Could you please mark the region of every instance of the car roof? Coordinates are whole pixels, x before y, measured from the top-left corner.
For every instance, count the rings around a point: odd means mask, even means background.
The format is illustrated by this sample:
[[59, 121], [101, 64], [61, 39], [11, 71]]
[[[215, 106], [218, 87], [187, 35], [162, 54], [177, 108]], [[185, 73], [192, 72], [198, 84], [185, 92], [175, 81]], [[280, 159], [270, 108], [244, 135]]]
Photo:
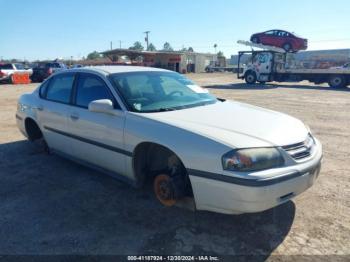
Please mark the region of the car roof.
[[72, 70], [81, 72], [88, 71], [90, 72], [93, 71], [100, 73], [107, 74], [119, 73], [136, 72], [173, 72], [168, 70], [150, 67], [134, 66], [114, 65], [116, 66], [111, 65], [113, 66], [90, 66], [81, 68], [73, 69]]
[[266, 32], [273, 31], [281, 31], [286, 32], [292, 34], [291, 32], [281, 29], [273, 29], [265, 31], [262, 33]]

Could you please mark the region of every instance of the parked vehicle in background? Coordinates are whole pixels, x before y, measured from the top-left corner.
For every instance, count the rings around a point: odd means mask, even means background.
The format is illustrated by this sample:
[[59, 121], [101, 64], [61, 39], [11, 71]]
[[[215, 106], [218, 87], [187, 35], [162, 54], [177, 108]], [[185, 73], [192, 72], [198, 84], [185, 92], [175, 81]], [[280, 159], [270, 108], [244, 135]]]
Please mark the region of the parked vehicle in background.
[[41, 82], [56, 72], [67, 69], [67, 67], [64, 63], [58, 62], [48, 62], [44, 63], [40, 63], [35, 67], [33, 69], [33, 73], [31, 77], [31, 80], [34, 82]]
[[310, 129], [299, 120], [284, 114], [242, 103], [217, 98], [182, 75], [171, 71], [147, 67], [125, 66], [101, 66], [67, 70], [53, 75], [32, 93], [23, 95], [19, 98], [16, 116], [18, 128], [31, 141], [38, 140], [45, 150], [56, 153], [124, 180], [137, 187], [141, 187], [148, 181], [153, 181], [154, 194], [163, 205], [171, 206], [185, 198], [193, 197], [196, 209], [231, 214], [263, 211], [286, 202], [311, 187], [320, 172], [322, 153], [321, 143], [312, 135]]
[[287, 53], [283, 52], [283, 53], [272, 51], [239, 51], [238, 64], [240, 68], [240, 60], [243, 55], [251, 55], [251, 61], [245, 66], [242, 74], [238, 73], [237, 77], [245, 80], [247, 84], [253, 84], [257, 82], [263, 83], [272, 81], [283, 82], [297, 82], [307, 80], [316, 84], [328, 83], [330, 87], [337, 88], [346, 88], [347, 85], [350, 85], [350, 70], [344, 67], [321, 69], [291, 68], [287, 65], [286, 59]]
[[250, 39], [250, 41], [254, 43], [273, 46], [277, 47], [282, 48], [286, 51], [291, 52], [295, 52], [301, 50], [306, 50], [308, 45], [308, 40], [303, 38], [298, 37], [294, 34], [286, 31], [280, 30], [270, 30], [261, 33], [257, 33], [252, 35]]
[[0, 64], [0, 81], [3, 82], [7, 82], [11, 83], [12, 79], [12, 75], [15, 73], [28, 73], [30, 76], [32, 73], [32, 69], [25, 69], [24, 65], [20, 63], [9, 63], [5, 64]]
[[350, 70], [350, 63], [347, 63], [342, 66], [335, 67], [331, 67], [331, 69], [345, 69]]
[[85, 66], [81, 64], [75, 64], [70, 67], [72, 69], [77, 68], [81, 68]]

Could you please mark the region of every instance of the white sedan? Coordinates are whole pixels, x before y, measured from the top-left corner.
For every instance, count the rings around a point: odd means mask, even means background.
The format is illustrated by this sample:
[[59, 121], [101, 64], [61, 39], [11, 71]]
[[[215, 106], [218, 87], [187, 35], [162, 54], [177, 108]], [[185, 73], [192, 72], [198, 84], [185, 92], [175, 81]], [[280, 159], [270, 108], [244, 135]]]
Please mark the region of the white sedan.
[[322, 148], [320, 143], [311, 133], [310, 129], [297, 119], [284, 114], [242, 103], [218, 99], [180, 74], [162, 69], [127, 66], [102, 66], [63, 71], [52, 76], [39, 86], [33, 93], [21, 95], [16, 115], [18, 128], [31, 141], [37, 140], [48, 150], [121, 179], [137, 187], [144, 185], [147, 180], [152, 181], [155, 194], [161, 203], [167, 206], [173, 205], [184, 198], [193, 197], [196, 209], [231, 214], [263, 211], [285, 202], [304, 191], [312, 185], [319, 174], [322, 155]]

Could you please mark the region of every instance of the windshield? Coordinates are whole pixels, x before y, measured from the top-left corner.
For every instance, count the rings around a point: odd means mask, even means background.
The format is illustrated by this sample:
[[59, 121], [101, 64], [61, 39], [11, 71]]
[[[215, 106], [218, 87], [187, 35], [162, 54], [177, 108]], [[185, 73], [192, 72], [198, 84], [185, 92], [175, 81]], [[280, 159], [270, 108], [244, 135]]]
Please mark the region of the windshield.
[[17, 70], [24, 70], [25, 69], [23, 65], [21, 64], [15, 64]]
[[175, 110], [199, 106], [216, 103], [217, 99], [208, 92], [207, 90], [196, 85], [188, 79], [178, 73], [172, 72], [146, 72], [119, 73], [110, 75], [111, 82], [120, 94], [131, 111], [138, 112], [155, 112]]

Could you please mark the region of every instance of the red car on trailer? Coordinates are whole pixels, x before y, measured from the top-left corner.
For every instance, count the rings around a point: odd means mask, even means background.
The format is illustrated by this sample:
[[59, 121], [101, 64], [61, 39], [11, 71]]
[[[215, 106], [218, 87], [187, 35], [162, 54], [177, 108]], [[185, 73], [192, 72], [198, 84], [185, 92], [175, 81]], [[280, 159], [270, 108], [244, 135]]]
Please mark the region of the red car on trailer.
[[289, 52], [295, 52], [301, 50], [307, 50], [308, 40], [303, 38], [298, 37], [294, 34], [286, 31], [275, 29], [277, 30], [271, 30], [260, 33], [253, 34], [250, 39], [251, 42], [255, 43], [259, 43], [264, 45], [268, 45], [282, 48]]

